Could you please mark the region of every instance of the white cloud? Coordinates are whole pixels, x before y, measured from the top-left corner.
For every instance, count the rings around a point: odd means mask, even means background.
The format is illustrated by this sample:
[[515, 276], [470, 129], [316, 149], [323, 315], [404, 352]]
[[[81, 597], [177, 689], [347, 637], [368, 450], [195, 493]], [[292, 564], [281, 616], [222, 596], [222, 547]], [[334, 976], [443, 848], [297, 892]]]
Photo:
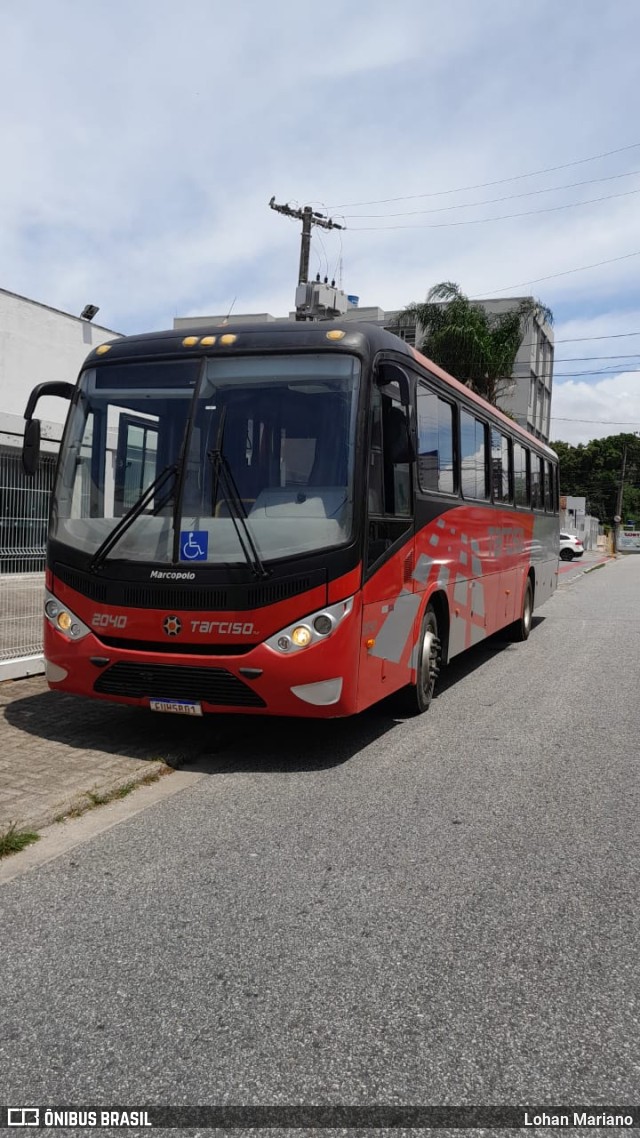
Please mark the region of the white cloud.
[[640, 370], [602, 378], [590, 383], [580, 379], [556, 380], [553, 393], [551, 435], [552, 439], [561, 439], [574, 445], [587, 442], [592, 439], [623, 433], [640, 432]]
[[[170, 325], [174, 315], [226, 311], [236, 296], [235, 311], [289, 312], [298, 268], [299, 228], [268, 209], [269, 198], [335, 206], [336, 214], [391, 213], [466, 203], [640, 169], [640, 148], [546, 175], [460, 193], [359, 208], [339, 204], [416, 195], [487, 183], [629, 145], [638, 106], [636, 44], [640, 35], [640, 10], [633, 5], [602, 5], [594, 0], [537, 0], [493, 0], [489, 7], [470, 0], [407, 0], [398, 8], [376, 0], [315, 14], [291, 0], [272, 5], [253, 0], [230, 6], [215, 0], [138, 0], [79, 8], [75, 0], [44, 6], [37, 0], [25, 0], [0, 12], [0, 132], [3, 160], [0, 200], [0, 286], [76, 312], [88, 301], [100, 305], [100, 319], [117, 330], [135, 331]], [[392, 309], [424, 296], [435, 281], [454, 279], [469, 293], [532, 292], [555, 310], [557, 335], [570, 329], [640, 329], [639, 257], [564, 276], [552, 275], [640, 250], [640, 194], [563, 210], [475, 225], [362, 232], [356, 226], [376, 223], [352, 217], [345, 233], [317, 231], [312, 242], [311, 270], [338, 276], [342, 254], [344, 288], [366, 303]], [[640, 188], [639, 176], [443, 213], [389, 219], [389, 223], [424, 225], [522, 212]], [[610, 378], [576, 379], [588, 391], [600, 389], [599, 418], [625, 418], [606, 400]], [[553, 412], [577, 408], [567, 382], [557, 379]], [[565, 358], [590, 354], [566, 344]], [[529, 287], [520, 282], [552, 277]]]

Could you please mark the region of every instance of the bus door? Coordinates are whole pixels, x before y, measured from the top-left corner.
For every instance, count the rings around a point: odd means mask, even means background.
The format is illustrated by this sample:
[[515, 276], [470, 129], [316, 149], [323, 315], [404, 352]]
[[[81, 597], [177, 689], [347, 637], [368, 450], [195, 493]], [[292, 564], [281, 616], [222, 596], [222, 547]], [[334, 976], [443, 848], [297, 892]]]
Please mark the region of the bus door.
[[364, 555], [363, 622], [359, 693], [361, 706], [366, 706], [375, 698], [380, 698], [382, 685], [392, 691], [409, 682], [409, 662], [413, 648], [415, 619], [421, 596], [414, 592], [414, 465], [415, 451], [411, 410], [411, 389], [409, 377], [397, 364], [386, 362], [378, 367], [372, 388], [369, 423], [366, 536]]

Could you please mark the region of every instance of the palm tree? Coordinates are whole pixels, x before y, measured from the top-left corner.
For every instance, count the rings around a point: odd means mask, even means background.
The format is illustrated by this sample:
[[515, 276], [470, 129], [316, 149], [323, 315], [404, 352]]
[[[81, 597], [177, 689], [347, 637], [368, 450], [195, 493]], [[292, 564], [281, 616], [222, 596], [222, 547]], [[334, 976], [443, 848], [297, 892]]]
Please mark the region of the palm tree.
[[424, 332], [419, 349], [432, 360], [494, 405], [512, 381], [515, 360], [530, 321], [535, 316], [551, 324], [554, 317], [549, 309], [533, 298], [522, 299], [516, 307], [500, 314], [488, 312], [482, 304], [467, 297], [456, 283], [442, 282], [430, 289], [425, 302], [409, 304], [399, 315], [400, 326], [415, 322]]

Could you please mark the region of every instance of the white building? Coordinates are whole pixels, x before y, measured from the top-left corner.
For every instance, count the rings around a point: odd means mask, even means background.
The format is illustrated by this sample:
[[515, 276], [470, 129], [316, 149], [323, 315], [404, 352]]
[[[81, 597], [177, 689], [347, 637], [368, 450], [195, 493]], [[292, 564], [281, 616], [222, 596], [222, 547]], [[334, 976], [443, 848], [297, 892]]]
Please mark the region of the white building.
[[[0, 289], [0, 413], [14, 415], [22, 419], [28, 397], [35, 383], [52, 380], [75, 382], [82, 363], [93, 347], [118, 336], [116, 332], [81, 318], [19, 295]], [[67, 409], [64, 402], [58, 399], [45, 399], [38, 407], [38, 415], [47, 421], [63, 423]]]
[[42, 453], [39, 469], [33, 478], [27, 478], [22, 471], [21, 456], [25, 409], [30, 392], [37, 383], [48, 381], [74, 382], [90, 349], [119, 334], [82, 318], [0, 289], [0, 679], [41, 671], [42, 586], [49, 501], [58, 447], [68, 407], [67, 400], [45, 398], [38, 404], [37, 415], [42, 421]]

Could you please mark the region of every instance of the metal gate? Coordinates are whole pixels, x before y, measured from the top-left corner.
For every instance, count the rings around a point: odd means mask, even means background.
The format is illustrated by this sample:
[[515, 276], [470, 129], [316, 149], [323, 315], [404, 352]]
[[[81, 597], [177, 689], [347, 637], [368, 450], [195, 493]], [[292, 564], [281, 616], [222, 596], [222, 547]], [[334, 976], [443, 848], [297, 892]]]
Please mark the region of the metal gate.
[[20, 451], [9, 447], [0, 447], [0, 680], [28, 675], [43, 671], [42, 646], [43, 599], [46, 538], [50, 497], [55, 469], [56, 454], [43, 454], [36, 474], [30, 478], [23, 473]]

